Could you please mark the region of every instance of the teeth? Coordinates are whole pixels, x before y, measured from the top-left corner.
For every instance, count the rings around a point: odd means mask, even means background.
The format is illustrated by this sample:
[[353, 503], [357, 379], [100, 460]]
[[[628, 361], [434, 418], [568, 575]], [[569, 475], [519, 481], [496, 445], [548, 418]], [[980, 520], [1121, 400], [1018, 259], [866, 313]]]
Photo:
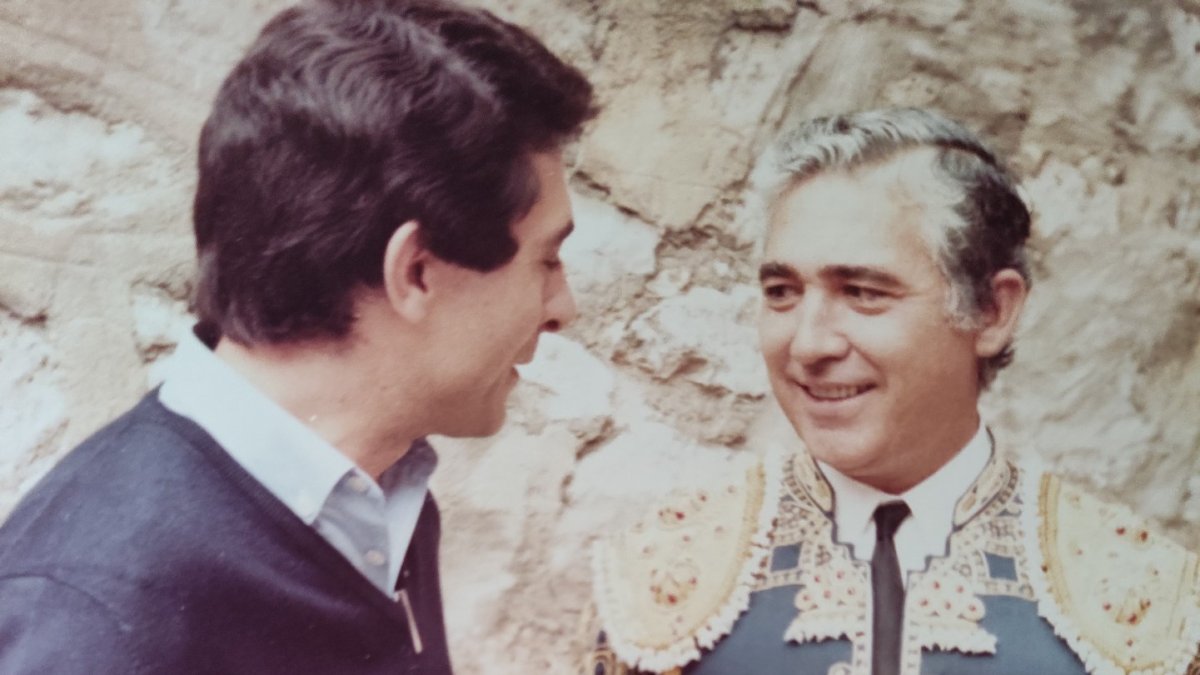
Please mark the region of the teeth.
[[867, 386], [807, 386], [806, 389], [813, 397], [823, 400], [838, 400], [852, 397], [862, 393], [867, 390]]

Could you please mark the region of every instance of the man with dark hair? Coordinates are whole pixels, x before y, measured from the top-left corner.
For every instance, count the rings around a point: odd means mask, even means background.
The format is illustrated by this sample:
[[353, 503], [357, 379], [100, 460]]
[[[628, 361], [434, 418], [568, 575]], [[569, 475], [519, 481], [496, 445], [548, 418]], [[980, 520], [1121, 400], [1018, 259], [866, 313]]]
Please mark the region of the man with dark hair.
[[1031, 216], [1000, 161], [962, 126], [928, 111], [905, 109], [868, 112], [811, 120], [780, 140], [758, 174], [769, 206], [761, 266], [760, 342], [775, 397], [798, 436], [796, 447], [748, 463], [737, 479], [674, 495], [656, 515], [596, 549], [596, 604], [603, 629], [588, 674], [634, 673], [864, 675], [1082, 673], [1194, 673], [1200, 633], [1200, 566], [1195, 555], [1153, 531], [1126, 508], [1104, 503], [998, 447], [977, 413], [977, 397], [1012, 357], [1012, 340], [1030, 282], [1024, 251]]
[[226, 79], [201, 134], [194, 218], [199, 261], [196, 330], [181, 342], [163, 386], [70, 453], [18, 506], [0, 530], [0, 673], [450, 673], [437, 570], [438, 510], [426, 487], [436, 460], [425, 435], [486, 436], [500, 428], [518, 364], [531, 359], [540, 333], [565, 326], [576, 311], [557, 252], [573, 227], [561, 151], [593, 113], [591, 85], [526, 32], [486, 12], [439, 0], [312, 0], [274, 16]]

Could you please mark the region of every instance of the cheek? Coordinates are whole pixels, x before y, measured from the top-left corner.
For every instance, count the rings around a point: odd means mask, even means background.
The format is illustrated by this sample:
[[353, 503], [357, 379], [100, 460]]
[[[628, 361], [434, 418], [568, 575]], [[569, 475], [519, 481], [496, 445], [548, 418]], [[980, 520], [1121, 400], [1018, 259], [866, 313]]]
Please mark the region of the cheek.
[[851, 340], [857, 351], [882, 365], [887, 363], [901, 365], [912, 362], [914, 358], [920, 360], [931, 355], [937, 359], [938, 347], [935, 336], [921, 330], [920, 322], [914, 322], [903, 316], [885, 314], [874, 316], [856, 316], [848, 322], [846, 334]]
[[781, 359], [786, 358], [790, 341], [790, 332], [781, 317], [763, 314], [758, 322], [759, 349], [769, 364], [776, 363]]
[[541, 305], [546, 289], [541, 277], [528, 271], [525, 275], [511, 275], [501, 283], [490, 289], [488, 299], [483, 303], [486, 312], [502, 320], [517, 321], [536, 313]]

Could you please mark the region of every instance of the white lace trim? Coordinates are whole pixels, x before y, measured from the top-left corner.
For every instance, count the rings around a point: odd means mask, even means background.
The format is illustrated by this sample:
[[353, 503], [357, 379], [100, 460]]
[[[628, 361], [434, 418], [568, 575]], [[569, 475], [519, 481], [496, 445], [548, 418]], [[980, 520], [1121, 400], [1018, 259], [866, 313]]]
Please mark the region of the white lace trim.
[[926, 627], [922, 632], [923, 636], [921, 645], [924, 650], [937, 650], [945, 652], [957, 651], [964, 654], [980, 654], [995, 655], [997, 640], [995, 636], [982, 630], [974, 630], [955, 628]]
[[862, 626], [860, 621], [850, 618], [851, 619], [821, 621], [820, 625], [814, 625], [816, 622], [806, 623], [793, 622], [785, 633], [785, 640], [793, 641], [799, 644], [829, 640], [850, 639]]

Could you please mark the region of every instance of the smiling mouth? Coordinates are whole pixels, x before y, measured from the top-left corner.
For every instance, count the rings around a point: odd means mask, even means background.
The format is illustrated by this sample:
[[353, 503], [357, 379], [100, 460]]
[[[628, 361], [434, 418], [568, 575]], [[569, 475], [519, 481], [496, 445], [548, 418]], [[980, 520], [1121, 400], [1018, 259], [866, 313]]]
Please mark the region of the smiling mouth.
[[827, 401], [834, 402], [849, 399], [860, 395], [874, 388], [873, 385], [799, 385], [811, 397], [819, 401]]

